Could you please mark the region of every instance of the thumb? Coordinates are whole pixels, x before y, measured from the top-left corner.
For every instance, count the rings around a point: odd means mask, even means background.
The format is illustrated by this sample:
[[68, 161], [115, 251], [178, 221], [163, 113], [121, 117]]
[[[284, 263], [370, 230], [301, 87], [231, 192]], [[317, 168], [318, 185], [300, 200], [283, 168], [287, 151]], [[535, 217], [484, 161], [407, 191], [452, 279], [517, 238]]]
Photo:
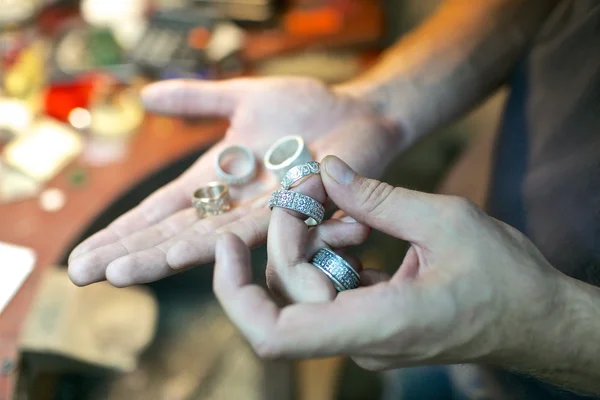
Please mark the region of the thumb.
[[327, 156], [322, 162], [321, 174], [326, 191], [331, 200], [341, 209], [359, 222], [398, 238], [412, 242], [421, 242], [430, 236], [438, 227], [439, 206], [437, 196], [425, 193], [392, 186], [386, 183], [360, 176], [344, 162], [335, 156]]
[[233, 81], [210, 82], [178, 79], [154, 83], [147, 86], [141, 92], [142, 101], [145, 107], [149, 111], [161, 114], [180, 116], [197, 116], [204, 115], [230, 117], [238, 104], [239, 92], [234, 89]]

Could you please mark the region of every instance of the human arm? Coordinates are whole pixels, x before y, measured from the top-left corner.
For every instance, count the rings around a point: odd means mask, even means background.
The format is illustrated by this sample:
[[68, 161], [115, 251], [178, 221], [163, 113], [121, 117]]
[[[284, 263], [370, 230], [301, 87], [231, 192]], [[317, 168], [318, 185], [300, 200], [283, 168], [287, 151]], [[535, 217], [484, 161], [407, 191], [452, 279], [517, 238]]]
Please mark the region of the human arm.
[[[566, 276], [554, 269], [527, 238], [515, 229], [490, 217], [464, 199], [416, 192], [361, 177], [334, 156], [323, 160], [322, 179], [327, 194], [347, 215], [368, 226], [410, 243], [410, 249], [393, 277], [367, 270], [361, 272], [363, 287], [331, 296], [331, 286], [324, 274], [321, 281], [330, 286], [328, 290], [311, 282], [301, 282], [292, 290], [278, 293], [298, 293], [302, 285], [313, 296], [307, 301], [281, 308], [275, 305], [261, 288], [251, 284], [247, 249], [233, 236], [222, 237], [218, 245], [214, 289], [226, 312], [261, 356], [269, 358], [291, 357], [300, 358], [340, 355], [350, 356], [361, 366], [374, 370], [436, 364], [476, 363], [508, 369], [537, 377], [564, 388], [580, 392], [600, 394], [600, 346], [597, 339], [600, 326], [600, 290]], [[299, 225], [289, 233], [279, 231], [279, 246], [269, 246], [269, 266], [283, 276], [293, 270], [311, 266], [307, 262], [316, 251]], [[298, 218], [288, 213], [279, 213], [278, 218]], [[316, 300], [315, 288], [321, 288], [321, 298]], [[289, 290], [290, 280], [282, 280]]]
[[464, 113], [504, 83], [520, 57], [532, 41], [558, 0], [529, 1], [525, 0], [488, 0], [482, 1], [460, 0], [444, 1], [437, 11], [420, 26], [403, 37], [387, 51], [377, 65], [356, 79], [339, 86], [335, 90], [365, 100], [409, 137], [414, 140], [449, 122]]

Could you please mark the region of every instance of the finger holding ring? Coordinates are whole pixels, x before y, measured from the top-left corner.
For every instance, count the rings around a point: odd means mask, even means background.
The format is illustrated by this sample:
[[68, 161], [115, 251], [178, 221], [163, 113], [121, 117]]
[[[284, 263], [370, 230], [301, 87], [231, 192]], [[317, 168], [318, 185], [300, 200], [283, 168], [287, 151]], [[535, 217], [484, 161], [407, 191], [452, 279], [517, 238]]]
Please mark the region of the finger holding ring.
[[301, 181], [305, 178], [312, 175], [316, 174], [320, 174], [320, 163], [316, 161], [310, 161], [303, 164], [297, 165], [288, 170], [281, 181], [281, 187], [287, 190], [291, 189], [295, 184]]
[[338, 292], [358, 288], [360, 283], [360, 276], [347, 261], [333, 251], [327, 248], [321, 248], [312, 258], [311, 263], [329, 278]]

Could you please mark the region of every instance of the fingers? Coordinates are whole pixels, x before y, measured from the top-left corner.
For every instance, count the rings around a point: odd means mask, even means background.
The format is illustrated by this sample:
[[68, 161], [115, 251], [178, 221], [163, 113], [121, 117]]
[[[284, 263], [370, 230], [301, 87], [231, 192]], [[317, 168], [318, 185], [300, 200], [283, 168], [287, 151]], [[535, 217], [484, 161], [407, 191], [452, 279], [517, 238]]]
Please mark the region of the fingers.
[[[151, 276], [142, 277], [142, 271], [162, 270], [161, 264], [166, 256], [160, 251], [168, 246], [175, 240], [180, 240], [185, 237], [213, 231], [243, 216], [248, 210], [237, 209], [231, 212], [220, 216], [198, 220], [195, 210], [189, 208], [174, 215], [148, 228], [141, 230], [114, 242], [97, 248], [73, 260], [69, 266], [69, 274], [72, 281], [79, 286], [86, 285], [106, 279], [109, 265], [113, 265], [112, 269], [113, 283], [122, 286], [154, 280]], [[125, 283], [122, 278], [114, 282], [114, 275], [120, 268], [133, 268], [138, 264], [145, 264], [129, 276], [131, 283]], [[156, 276], [163, 275], [156, 271]], [[121, 267], [114, 267], [115, 263]]]
[[[182, 216], [170, 218], [181, 210], [188, 209], [191, 205], [191, 197], [194, 189], [216, 179], [216, 174], [211, 167], [217, 152], [227, 144], [220, 142], [203, 155], [186, 173], [171, 183], [163, 187], [144, 200], [141, 204], [118, 218], [107, 227], [85, 240], [74, 249], [69, 257], [69, 271], [76, 284], [87, 284], [103, 280], [107, 264], [131, 251], [137, 251], [155, 246], [167, 239], [165, 233], [169, 232], [173, 236], [191, 224], [197, 221], [197, 217], [190, 212]], [[104, 254], [87, 254], [103, 247]], [[87, 255], [83, 262], [77, 258]], [[199, 177], [197, 171], [204, 171]], [[132, 247], [131, 240], [137, 244]], [[143, 231], [142, 236], [136, 234]]]
[[197, 80], [181, 80], [177, 79], [159, 82], [148, 85], [141, 93], [142, 100], [147, 110], [157, 113], [170, 115], [187, 116], [210, 115], [228, 117], [232, 115], [239, 102], [240, 91], [235, 88], [235, 81], [210, 82]]
[[413, 242], [422, 242], [438, 229], [439, 225], [440, 203], [440, 197], [428, 194], [395, 187], [379, 181], [362, 177], [352, 170], [348, 165], [338, 158], [333, 156], [328, 156], [322, 162], [321, 172], [324, 185], [328, 194], [334, 203], [348, 214], [363, 223], [374, 228], [396, 237]]
[[173, 213], [190, 205], [190, 198], [180, 181], [175, 181], [158, 190], [151, 195], [138, 206], [120, 217], [113, 222], [106, 228], [98, 232], [82, 242], [72, 251], [69, 257], [69, 264], [76, 258], [96, 248], [115, 242], [124, 237], [134, 232], [152, 225], [158, 222], [165, 217]]
[[350, 354], [357, 349], [363, 347], [374, 339], [373, 326], [377, 326], [392, 308], [383, 300], [391, 298], [388, 287], [364, 288], [342, 293], [334, 302], [314, 304], [297, 304], [280, 309], [262, 288], [251, 284], [249, 253], [241, 240], [232, 235], [222, 235], [217, 244], [217, 253], [213, 286], [217, 297], [229, 317], [249, 341], [260, 356], [265, 358], [326, 356], [344, 354]]
[[366, 286], [372, 286], [382, 282], [388, 282], [390, 279], [390, 275], [383, 271], [372, 269], [366, 269], [361, 271], [360, 275], [361, 279], [361, 285]]
[[[233, 216], [231, 222], [222, 225], [218, 221], [220, 216], [214, 218], [212, 225], [207, 225], [212, 218], [200, 221], [174, 237], [158, 245], [114, 260], [106, 268], [106, 279], [115, 286], [122, 287], [155, 281], [171, 275], [183, 269], [187, 266], [194, 266], [210, 262], [214, 260], [216, 241], [220, 233], [229, 232], [236, 234], [249, 246], [255, 246], [265, 241], [268, 226], [269, 214], [268, 210], [253, 210], [240, 218]], [[188, 264], [177, 264], [183, 259]], [[222, 226], [216, 228], [217, 224]]]
[[[332, 299], [335, 295], [334, 288], [324, 275], [307, 261], [307, 252], [309, 240], [309, 229], [304, 221], [306, 217], [300, 213], [283, 208], [275, 207], [272, 211], [268, 237], [268, 253], [267, 282], [271, 290], [279, 297], [283, 299], [297, 302], [302, 301], [317, 302]], [[326, 201], [326, 195], [319, 175], [312, 175], [293, 190], [309, 196], [322, 204]]]

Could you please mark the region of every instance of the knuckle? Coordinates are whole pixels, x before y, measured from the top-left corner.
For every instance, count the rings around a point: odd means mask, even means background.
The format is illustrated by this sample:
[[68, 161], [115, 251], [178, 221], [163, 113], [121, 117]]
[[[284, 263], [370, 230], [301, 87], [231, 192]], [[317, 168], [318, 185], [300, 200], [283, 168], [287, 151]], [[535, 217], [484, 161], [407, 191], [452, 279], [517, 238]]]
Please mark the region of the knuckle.
[[386, 183], [375, 180], [367, 179], [361, 183], [361, 186], [359, 190], [360, 196], [360, 208], [363, 213], [376, 217], [382, 215], [385, 211], [388, 204], [396, 189], [396, 188]]
[[462, 197], [456, 196], [450, 196], [445, 200], [447, 212], [447, 218], [452, 221], [463, 221], [467, 218], [475, 217], [479, 212], [479, 208], [470, 200]]
[[275, 360], [281, 358], [282, 354], [275, 340], [267, 336], [259, 341], [255, 341], [252, 345], [257, 356], [262, 359], [269, 360]]

